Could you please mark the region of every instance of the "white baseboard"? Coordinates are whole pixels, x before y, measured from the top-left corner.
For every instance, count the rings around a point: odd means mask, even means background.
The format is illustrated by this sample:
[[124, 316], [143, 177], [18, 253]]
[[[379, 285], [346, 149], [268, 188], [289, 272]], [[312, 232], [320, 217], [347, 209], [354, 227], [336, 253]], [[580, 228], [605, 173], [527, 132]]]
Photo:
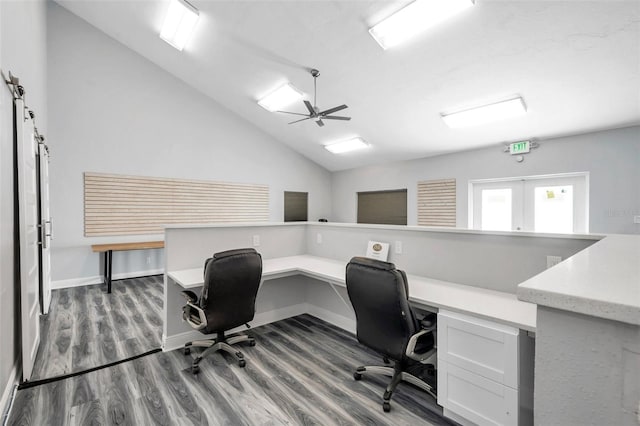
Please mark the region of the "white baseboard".
[[[253, 321], [249, 324], [253, 327], [256, 327], [299, 315], [303, 314], [307, 312], [307, 304], [303, 303], [256, 314]], [[163, 351], [171, 351], [182, 347], [185, 343], [196, 340], [202, 340], [215, 337], [214, 335], [204, 335], [196, 330], [191, 330], [166, 338], [163, 334], [162, 339], [162, 345]], [[241, 326], [228, 331], [229, 334], [246, 330], [246, 326]]]
[[19, 365], [19, 361], [16, 361], [13, 366], [8, 378], [6, 385], [3, 391], [2, 396], [0, 400], [0, 409], [2, 410], [0, 413], [2, 416], [0, 424], [5, 424], [8, 417], [14, 394], [15, 389], [18, 383]]
[[[91, 277], [86, 277], [52, 281], [51, 284], [51, 289], [53, 290], [57, 289], [77, 287], [89, 285], [101, 284], [104, 282], [102, 276], [89, 276]], [[132, 278], [144, 276], [155, 275], [164, 273], [164, 269], [151, 269], [153, 270], [137, 271], [114, 274], [112, 276], [112, 281], [116, 280]]]
[[342, 329], [354, 334], [356, 333], [356, 324], [355, 319], [348, 318], [312, 304], [307, 303], [307, 313]]

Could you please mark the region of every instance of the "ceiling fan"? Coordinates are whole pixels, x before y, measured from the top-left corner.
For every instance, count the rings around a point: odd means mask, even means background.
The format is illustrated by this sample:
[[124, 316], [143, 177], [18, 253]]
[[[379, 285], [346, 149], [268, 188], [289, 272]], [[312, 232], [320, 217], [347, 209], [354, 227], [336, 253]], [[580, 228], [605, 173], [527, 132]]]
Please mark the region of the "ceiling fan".
[[316, 69], [311, 69], [310, 72], [314, 79], [314, 102], [313, 106], [307, 99], [303, 101], [309, 113], [305, 114], [285, 111], [277, 111], [277, 112], [290, 114], [304, 116], [305, 118], [293, 121], [287, 124], [297, 123], [301, 121], [313, 119], [319, 127], [324, 126], [323, 119], [342, 120], [351, 120], [351, 117], [329, 115], [347, 108], [347, 105], [341, 105], [322, 111], [318, 108], [316, 100], [316, 92], [317, 78], [321, 73]]

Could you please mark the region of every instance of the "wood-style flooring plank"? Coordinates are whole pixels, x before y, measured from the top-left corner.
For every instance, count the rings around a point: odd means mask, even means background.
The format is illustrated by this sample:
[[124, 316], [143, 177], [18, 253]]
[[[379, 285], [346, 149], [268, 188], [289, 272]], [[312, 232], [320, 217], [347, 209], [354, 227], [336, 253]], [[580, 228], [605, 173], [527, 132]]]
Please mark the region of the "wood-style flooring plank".
[[[250, 330], [256, 339], [256, 346], [238, 345], [247, 360], [246, 368], [239, 368], [234, 359], [223, 353], [210, 354], [201, 361], [199, 374], [193, 375], [190, 370], [192, 361], [203, 349], [193, 347], [191, 355], [184, 355], [181, 350], [155, 354], [64, 380], [19, 391], [8, 421], [9, 425], [328, 425], [452, 425], [442, 415], [442, 410], [428, 394], [410, 385], [401, 384], [392, 397], [390, 413], [383, 413], [381, 404], [388, 377], [365, 376], [359, 381], [353, 380], [353, 372], [358, 365], [383, 365], [380, 356], [357, 342], [354, 335], [308, 315], [302, 315]], [[92, 361], [142, 353], [151, 340], [144, 334], [147, 328], [161, 329], [148, 317], [160, 314], [161, 308], [149, 295], [157, 290], [155, 281], [144, 278], [131, 283], [137, 286], [118, 290], [116, 303], [125, 319], [119, 318], [111, 310], [113, 300], [89, 289], [76, 295], [69, 291], [57, 295], [62, 301], [58, 313], [74, 313], [79, 321], [56, 329], [58, 337], [69, 331], [69, 350]], [[74, 341], [77, 336], [92, 340], [84, 344]], [[128, 328], [119, 334], [118, 327], [126, 322]], [[81, 302], [95, 308], [80, 309]]]
[[112, 294], [105, 293], [103, 285], [97, 285], [53, 290], [50, 314], [41, 317], [41, 343], [35, 362], [31, 380], [37, 380], [85, 370], [149, 351], [161, 346], [163, 275], [114, 281]]

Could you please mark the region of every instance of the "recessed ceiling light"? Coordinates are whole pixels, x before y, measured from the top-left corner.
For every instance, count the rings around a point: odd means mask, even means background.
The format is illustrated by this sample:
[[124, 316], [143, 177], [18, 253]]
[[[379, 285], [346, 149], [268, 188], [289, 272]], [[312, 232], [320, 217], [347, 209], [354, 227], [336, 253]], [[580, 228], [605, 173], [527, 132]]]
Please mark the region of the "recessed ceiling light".
[[171, 0], [160, 35], [161, 38], [178, 50], [182, 51], [192, 35], [199, 17], [199, 11], [185, 0]]
[[454, 15], [470, 7], [474, 4], [474, 0], [416, 0], [371, 28], [369, 31], [372, 36], [384, 50], [397, 45], [413, 37], [423, 31], [436, 25]]
[[291, 104], [296, 101], [300, 100], [303, 96], [303, 93], [288, 83], [286, 83], [258, 101], [258, 104], [262, 107], [272, 112], [280, 110], [284, 107]]
[[335, 154], [339, 154], [361, 149], [367, 148], [371, 146], [360, 137], [355, 138], [339, 142], [324, 145], [324, 148], [331, 152]]
[[466, 127], [483, 124], [523, 115], [526, 113], [526, 106], [521, 96], [513, 99], [456, 112], [447, 114], [441, 114], [442, 118], [449, 127], [454, 128]]

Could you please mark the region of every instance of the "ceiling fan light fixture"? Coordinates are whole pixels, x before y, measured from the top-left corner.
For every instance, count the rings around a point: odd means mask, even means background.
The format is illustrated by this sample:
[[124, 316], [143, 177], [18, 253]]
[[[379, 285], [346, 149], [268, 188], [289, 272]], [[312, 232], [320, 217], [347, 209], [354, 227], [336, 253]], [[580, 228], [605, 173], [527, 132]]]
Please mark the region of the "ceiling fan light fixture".
[[520, 97], [516, 97], [508, 100], [447, 114], [441, 114], [442, 120], [451, 128], [461, 128], [484, 124], [524, 115], [527, 110], [524, 100]]
[[171, 0], [159, 37], [168, 43], [178, 50], [182, 51], [190, 39], [193, 33], [199, 17], [199, 11], [185, 0]]
[[265, 109], [271, 112], [277, 111], [301, 99], [304, 95], [303, 93], [288, 83], [286, 83], [264, 97], [258, 101], [258, 104]]
[[334, 154], [340, 154], [362, 149], [370, 147], [370, 145], [360, 137], [350, 139], [325, 145], [324, 146], [325, 149]]
[[412, 38], [427, 29], [437, 25], [451, 17], [465, 10], [474, 5], [474, 0], [416, 0], [396, 12], [376, 25], [369, 29], [369, 33], [384, 50], [398, 45]]

